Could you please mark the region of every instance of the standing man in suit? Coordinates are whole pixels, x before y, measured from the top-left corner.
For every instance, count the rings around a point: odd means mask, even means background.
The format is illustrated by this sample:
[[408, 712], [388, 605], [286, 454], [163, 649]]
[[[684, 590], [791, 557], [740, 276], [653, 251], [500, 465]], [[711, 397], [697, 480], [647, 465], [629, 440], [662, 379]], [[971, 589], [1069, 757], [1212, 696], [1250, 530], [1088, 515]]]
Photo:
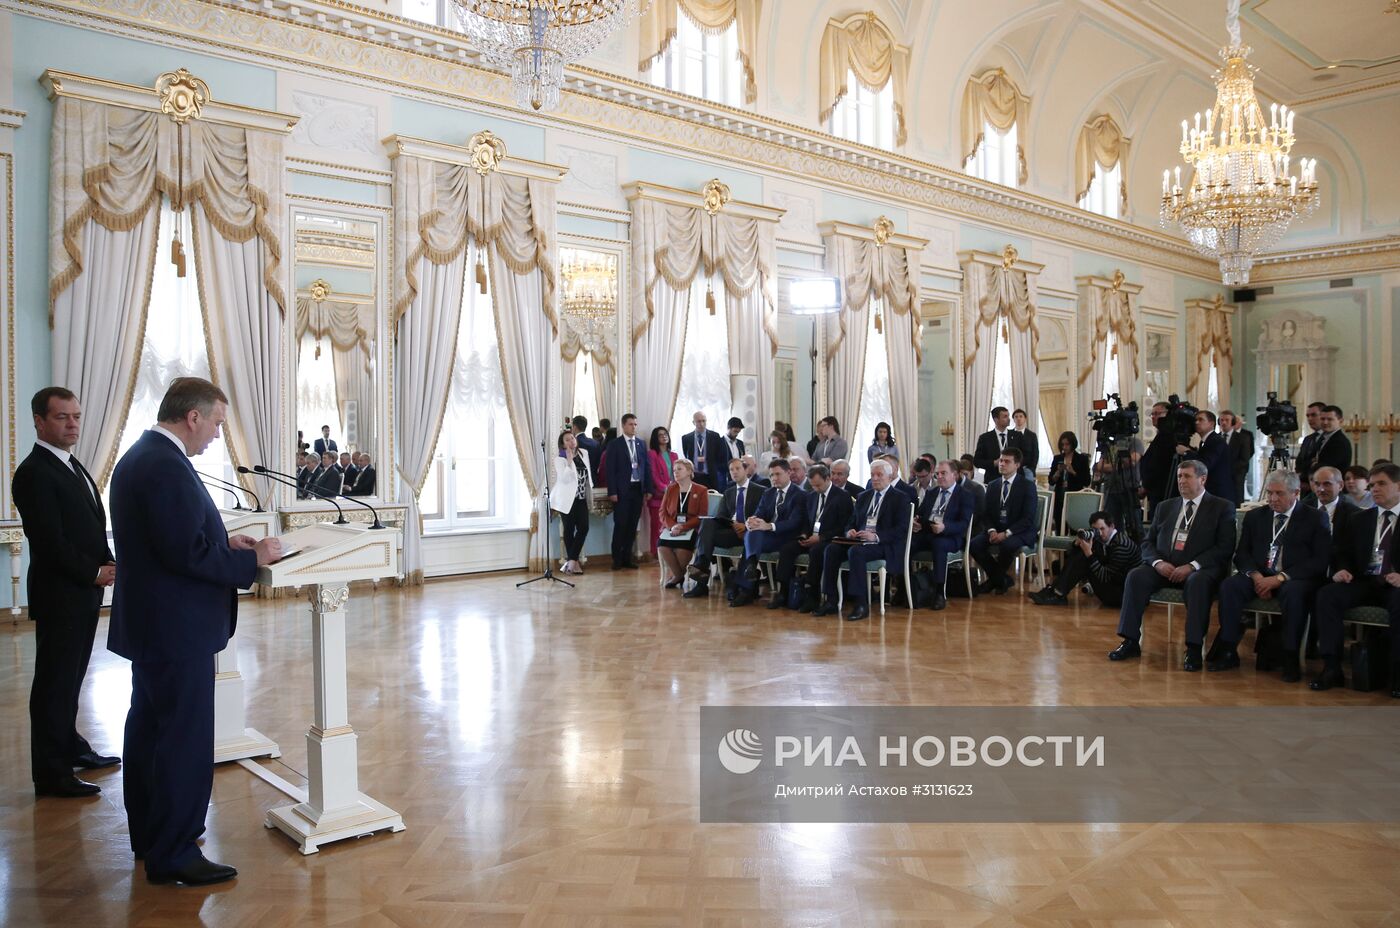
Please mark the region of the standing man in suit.
[[1320, 465], [1336, 468], [1340, 473], [1352, 464], [1352, 449], [1350, 440], [1341, 429], [1343, 414], [1341, 407], [1334, 405], [1328, 405], [1323, 408], [1319, 418], [1321, 429], [1320, 436], [1314, 446], [1310, 470], [1315, 471]]
[[[735, 608], [755, 602], [759, 571], [758, 556], [768, 552], [776, 552], [808, 530], [805, 492], [792, 484], [788, 460], [778, 458], [769, 463], [770, 488], [764, 492], [756, 512], [746, 520], [743, 540], [744, 554], [738, 573], [736, 596], [730, 605]], [[780, 604], [786, 599], [780, 584], [774, 592], [773, 602]]]
[[941, 461], [934, 472], [935, 487], [926, 493], [916, 513], [916, 521], [911, 550], [931, 553], [936, 590], [932, 607], [936, 612], [946, 608], [946, 580], [948, 555], [962, 549], [968, 528], [974, 513], [974, 499], [972, 494], [959, 485], [957, 464], [952, 461]]
[[840, 435], [839, 422], [834, 416], [826, 416], [818, 421], [816, 429], [818, 440], [811, 453], [813, 461], [825, 464], [829, 467], [839, 460], [847, 459], [849, 452], [847, 441]]
[[1235, 498], [1235, 486], [1231, 473], [1228, 450], [1224, 439], [1215, 430], [1217, 421], [1214, 413], [1208, 410], [1200, 410], [1195, 417], [1196, 437], [1197, 444], [1194, 448], [1187, 445], [1178, 445], [1176, 450], [1182, 459], [1198, 460], [1208, 468], [1206, 491], [1213, 495], [1221, 497], [1238, 506], [1241, 500]]
[[160, 406], [157, 424], [144, 433], [115, 466], [111, 487], [113, 531], [122, 566], [122, 581], [114, 590], [108, 649], [132, 661], [132, 697], [125, 730], [124, 796], [133, 851], [144, 863], [149, 882], [206, 885], [234, 878], [236, 869], [207, 861], [196, 842], [203, 832], [213, 781], [214, 717], [214, 655], [225, 648], [236, 626], [236, 588], [251, 588], [257, 569], [280, 558], [281, 541], [274, 537], [257, 541], [246, 535], [227, 536], [220, 515], [187, 459], [203, 452], [218, 435], [226, 415], [227, 398], [217, 386], [196, 377], [174, 379]]
[[622, 433], [608, 445], [606, 469], [609, 498], [613, 505], [612, 570], [636, 569], [638, 565], [632, 557], [642, 507], [653, 495], [653, 486], [646, 445], [636, 435], [637, 423], [635, 415], [628, 413], [622, 417]]
[[696, 411], [693, 416], [694, 431], [681, 436], [684, 456], [695, 464], [694, 481], [706, 487], [722, 491], [727, 483], [727, 448], [719, 434], [707, 428], [707, 419], [703, 411]]
[[1300, 500], [1305, 505], [1319, 509], [1323, 516], [1325, 524], [1330, 534], [1336, 536], [1336, 531], [1347, 518], [1361, 510], [1342, 492], [1343, 479], [1340, 471], [1333, 467], [1321, 466], [1313, 472], [1311, 484], [1313, 490]]
[[991, 484], [998, 476], [998, 459], [1008, 447], [1019, 447], [1019, 442], [1010, 429], [1010, 413], [1005, 407], [997, 406], [991, 412], [994, 428], [979, 435], [974, 451], [974, 466], [983, 470], [985, 484]]
[[1172, 435], [1160, 425], [1170, 408], [1166, 402], [1158, 402], [1151, 407], [1150, 418], [1156, 433], [1142, 454], [1139, 468], [1140, 480], [1139, 494], [1146, 499], [1149, 522], [1158, 504], [1172, 494], [1169, 482], [1174, 482], [1172, 468], [1176, 453]]
[[1194, 673], [1203, 667], [1202, 642], [1209, 625], [1211, 606], [1219, 585], [1228, 571], [1236, 540], [1234, 507], [1228, 500], [1206, 493], [1207, 467], [1198, 460], [1184, 460], [1177, 466], [1177, 496], [1160, 503], [1143, 546], [1143, 565], [1132, 570], [1126, 580], [1118, 632], [1123, 642], [1108, 656], [1111, 661], [1121, 661], [1140, 656], [1141, 621], [1150, 597], [1165, 586], [1184, 590], [1187, 611], [1186, 650], [1183, 669]]
[[808, 566], [805, 581], [805, 593], [798, 609], [799, 613], [811, 613], [819, 606], [825, 553], [832, 539], [843, 535], [849, 525], [854, 502], [850, 495], [835, 486], [826, 465], [818, 463], [812, 465], [808, 473], [812, 489], [806, 496], [807, 516], [807, 529], [795, 539], [782, 546], [775, 572], [776, 580], [785, 591], [795, 579], [797, 558], [804, 553], [808, 555]]
[[352, 491], [347, 491], [350, 495], [361, 496], [373, 496], [376, 491], [376, 474], [370, 453], [360, 453], [359, 458], [359, 471]]
[[581, 415], [575, 415], [572, 419], [570, 425], [579, 447], [586, 451], [593, 478], [596, 484], [601, 457], [601, 445], [588, 435], [588, 419]]
[[1014, 429], [1018, 434], [1017, 443], [1023, 454], [1023, 466], [1029, 470], [1031, 479], [1033, 479], [1038, 465], [1039, 449], [1039, 439], [1037, 434], [1028, 428], [1028, 416], [1025, 410], [1019, 408], [1013, 411], [1013, 417]]
[[729, 474], [728, 461], [732, 459], [742, 458], [746, 452], [744, 442], [740, 436], [744, 428], [744, 424], [740, 418], [736, 416], [730, 418], [727, 423], [727, 430], [723, 438], [726, 454], [723, 471], [726, 476]]
[[983, 515], [987, 531], [973, 537], [969, 553], [988, 576], [979, 592], [1004, 594], [1012, 583], [1006, 572], [1021, 548], [1035, 546], [1038, 537], [1037, 496], [1034, 483], [1021, 473], [1022, 461], [1020, 449], [1009, 445], [997, 460], [1001, 476], [986, 487]]
[[895, 574], [902, 574], [904, 545], [909, 529], [911, 507], [907, 496], [892, 488], [897, 472], [888, 461], [877, 458], [871, 465], [871, 484], [856, 502], [845, 536], [855, 544], [829, 544], [824, 556], [822, 585], [823, 601], [813, 616], [838, 615], [837, 602], [840, 564], [847, 562], [850, 572], [848, 595], [853, 604], [852, 612], [845, 619], [857, 622], [870, 616], [869, 583], [866, 566], [872, 560], [885, 560]]
[[94, 480], [71, 452], [80, 435], [81, 407], [76, 395], [62, 387], [46, 387], [33, 396], [31, 407], [36, 434], [36, 445], [15, 472], [12, 488], [30, 550], [27, 584], [29, 613], [36, 626], [35, 668], [29, 704], [32, 779], [36, 796], [79, 797], [97, 794], [101, 788], [74, 776], [74, 768], [103, 769], [120, 763], [119, 757], [98, 755], [75, 727], [81, 690], [93, 646], [104, 588], [113, 585], [116, 567], [106, 536], [106, 515]]
[[719, 509], [713, 518], [702, 518], [694, 553], [687, 570], [690, 577], [696, 581], [696, 585], [682, 594], [684, 598], [707, 598], [711, 559], [715, 548], [741, 547], [747, 530], [746, 522], [757, 510], [766, 487], [761, 487], [750, 479], [742, 459], [732, 458], [728, 464], [730, 482], [723, 495]]
[[1245, 605], [1255, 597], [1276, 600], [1282, 607], [1284, 648], [1283, 682], [1298, 682], [1301, 678], [1299, 659], [1301, 635], [1316, 592], [1326, 578], [1331, 555], [1332, 539], [1318, 510], [1302, 505], [1298, 498], [1299, 481], [1295, 473], [1279, 470], [1268, 474], [1264, 487], [1267, 506], [1251, 510], [1244, 518], [1234, 561], [1238, 572], [1222, 582], [1219, 595], [1220, 630], [1206, 670], [1223, 671], [1240, 667], [1237, 646], [1242, 636], [1242, 617]]
[[336, 442], [330, 436], [330, 425], [324, 425], [321, 427], [322, 437], [315, 440], [314, 450], [318, 458], [328, 452], [338, 452], [338, 447]]
[[1246, 498], [1245, 483], [1255, 450], [1255, 437], [1253, 432], [1244, 427], [1242, 420], [1230, 410], [1220, 412], [1219, 419], [1220, 431], [1226, 442], [1231, 476], [1235, 486], [1235, 500], [1239, 506]]
[[1341, 662], [1344, 630], [1343, 617], [1348, 609], [1363, 605], [1383, 607], [1389, 612], [1390, 650], [1390, 696], [1400, 699], [1400, 649], [1393, 643], [1400, 640], [1400, 546], [1396, 541], [1400, 534], [1396, 527], [1400, 517], [1400, 465], [1385, 463], [1372, 468], [1369, 474], [1369, 485], [1377, 506], [1350, 515], [1338, 525], [1334, 543], [1334, 572], [1329, 583], [1318, 592], [1314, 611], [1319, 628], [1319, 647], [1325, 666], [1309, 688], [1320, 691], [1345, 685]]
[[1303, 493], [1308, 492], [1308, 482], [1311, 474], [1316, 465], [1315, 458], [1317, 444], [1320, 439], [1322, 431], [1321, 416], [1327, 404], [1319, 401], [1308, 404], [1305, 410], [1305, 417], [1310, 433], [1302, 439], [1295, 461], [1295, 468], [1300, 477], [1300, 488]]

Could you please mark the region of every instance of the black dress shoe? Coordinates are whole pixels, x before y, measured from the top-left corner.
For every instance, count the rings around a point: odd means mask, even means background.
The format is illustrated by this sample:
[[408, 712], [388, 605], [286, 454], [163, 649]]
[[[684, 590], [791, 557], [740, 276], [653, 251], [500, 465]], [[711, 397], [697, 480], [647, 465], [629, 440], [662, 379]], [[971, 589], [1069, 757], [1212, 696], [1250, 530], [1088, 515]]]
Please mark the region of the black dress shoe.
[[811, 614], [815, 612], [819, 606], [819, 602], [811, 599], [803, 599], [798, 610], [799, 614]]
[[1241, 662], [1237, 651], [1227, 645], [1222, 645], [1215, 659], [1208, 661], [1206, 668], [1208, 672], [1220, 672], [1240, 668]]
[[1204, 661], [1199, 646], [1194, 647], [1188, 647], [1183, 660], [1183, 670], [1187, 672], [1201, 672]]
[[698, 583], [690, 590], [686, 591], [682, 594], [684, 598], [707, 598], [709, 594], [708, 583], [703, 581]]
[[680, 586], [682, 581], [678, 579], [673, 579], [664, 583], [664, 589], [674, 589]]
[[109, 768], [121, 764], [121, 758], [117, 756], [100, 755], [90, 751], [73, 759], [73, 767], [92, 770]]
[[1226, 646], [1217, 635], [1210, 647], [1206, 652], [1204, 658], [1207, 664], [1217, 660], [1222, 654]]
[[775, 592], [773, 596], [766, 605], [767, 610], [777, 610], [786, 608], [787, 604], [787, 600], [786, 595], [780, 592]]
[[98, 785], [84, 781], [75, 776], [71, 775], [55, 781], [44, 783], [35, 783], [35, 797], [77, 798], [94, 796], [100, 793], [101, 789]]
[[634, 570], [639, 570], [639, 564], [634, 561], [630, 561], [623, 564], [623, 568]]
[[1345, 679], [1340, 666], [1327, 666], [1309, 685], [1311, 690], [1322, 691], [1345, 686]]
[[947, 608], [947, 600], [945, 595], [941, 591], [934, 596], [931, 608], [935, 611], [941, 611]]
[[1029, 594], [1029, 598], [1035, 603], [1039, 605], [1052, 606], [1067, 606], [1069, 603], [1068, 598], [1060, 594], [1052, 588], [1046, 588]]
[[829, 600], [823, 599], [821, 603], [811, 614], [815, 617], [822, 617], [836, 615], [838, 611], [835, 605]]
[[855, 606], [851, 613], [846, 618], [847, 621], [859, 621], [867, 618], [870, 614], [870, 610], [868, 605], [863, 604]]
[[993, 592], [994, 586], [989, 580], [976, 586], [975, 590], [979, 594], [989, 594]]
[[1126, 639], [1123, 639], [1115, 650], [1109, 653], [1108, 658], [1112, 661], [1122, 661], [1141, 656], [1141, 649], [1138, 642]]
[[1301, 681], [1301, 670], [1297, 658], [1296, 653], [1292, 662], [1284, 662], [1281, 678], [1283, 683], [1296, 683]]
[[731, 608], [743, 607], [751, 604], [755, 601], [756, 597], [754, 593], [747, 589], [740, 591], [729, 604]]
[[177, 870], [166, 872], [147, 872], [147, 881], [154, 884], [167, 884], [176, 883], [188, 886], [202, 886], [215, 884], [231, 880], [237, 876], [237, 870], [232, 867], [211, 862], [201, 855], [197, 860]]

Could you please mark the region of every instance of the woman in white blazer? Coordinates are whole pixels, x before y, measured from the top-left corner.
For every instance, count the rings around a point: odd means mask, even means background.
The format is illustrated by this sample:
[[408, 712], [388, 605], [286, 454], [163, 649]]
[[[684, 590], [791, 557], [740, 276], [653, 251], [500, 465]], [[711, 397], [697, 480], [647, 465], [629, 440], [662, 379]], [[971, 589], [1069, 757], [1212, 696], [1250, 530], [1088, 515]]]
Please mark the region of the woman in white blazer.
[[589, 530], [589, 498], [593, 483], [588, 451], [579, 447], [572, 430], [564, 430], [558, 437], [559, 456], [553, 460], [554, 471], [550, 489], [551, 508], [561, 513], [566, 561], [562, 569], [564, 573], [583, 574], [579, 561]]

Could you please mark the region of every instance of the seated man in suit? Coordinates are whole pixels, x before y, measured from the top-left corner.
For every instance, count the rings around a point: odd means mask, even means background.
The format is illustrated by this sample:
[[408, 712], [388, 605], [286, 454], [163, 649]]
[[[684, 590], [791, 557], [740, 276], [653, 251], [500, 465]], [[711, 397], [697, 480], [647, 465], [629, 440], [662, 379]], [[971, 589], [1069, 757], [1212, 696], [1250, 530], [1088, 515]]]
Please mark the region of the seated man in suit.
[[970, 550], [972, 557], [989, 577], [980, 588], [980, 592], [1003, 594], [1013, 584], [1006, 571], [1021, 548], [1034, 546], [1038, 540], [1037, 497], [1034, 483], [1021, 473], [1023, 458], [1019, 448], [1009, 445], [996, 461], [1001, 475], [986, 488], [983, 513], [986, 531], [973, 537]]
[[973, 514], [973, 529], [974, 535], [984, 534], [986, 528], [983, 515], [986, 487], [975, 479], [975, 469], [971, 460], [965, 456], [956, 461], [958, 468], [958, 485], [972, 496], [974, 505]]
[[957, 464], [953, 461], [944, 461], [939, 463], [934, 473], [935, 486], [927, 492], [917, 511], [911, 552], [926, 552], [931, 555], [936, 589], [932, 608], [937, 611], [946, 608], [946, 580], [948, 555], [962, 549], [968, 528], [972, 520], [975, 502], [971, 493], [959, 485]]
[[350, 495], [361, 496], [374, 496], [376, 491], [376, 474], [370, 453], [361, 453], [358, 457], [358, 474], [352, 491], [348, 491]]
[[850, 481], [850, 474], [851, 470], [849, 462], [843, 459], [836, 459], [830, 467], [833, 487], [848, 494], [853, 503], [866, 489], [857, 483]]
[[[812, 489], [807, 495], [807, 529], [795, 539], [783, 545], [779, 552], [779, 559], [775, 572], [775, 580], [785, 592], [795, 578], [797, 557], [806, 553], [809, 561], [805, 579], [805, 593], [797, 611], [808, 614], [819, 606], [825, 552], [832, 539], [844, 534], [849, 524], [854, 503], [850, 495], [835, 486], [825, 465], [813, 464], [808, 473]], [[776, 596], [768, 608], [777, 608], [787, 601]]]
[[1197, 447], [1179, 445], [1176, 449], [1181, 458], [1201, 461], [1208, 470], [1206, 492], [1225, 499], [1237, 506], [1243, 501], [1235, 498], [1235, 488], [1230, 468], [1228, 447], [1223, 437], [1215, 431], [1217, 419], [1214, 413], [1208, 410], [1200, 410], [1195, 417]]
[[339, 457], [339, 465], [342, 471], [344, 491], [347, 495], [352, 490], [359, 471], [357, 463], [357, 456], [348, 452], [342, 452]]
[[753, 454], [745, 454], [741, 459], [744, 467], [745, 473], [748, 479], [755, 484], [766, 489], [770, 484], [769, 480], [762, 475], [758, 473], [758, 460]]
[[1032, 593], [1029, 598], [1039, 605], [1068, 605], [1068, 593], [1081, 583], [1089, 580], [1093, 592], [1103, 605], [1115, 608], [1121, 607], [1125, 580], [1129, 573], [1142, 563], [1139, 545], [1126, 533], [1117, 529], [1115, 517], [1107, 511], [1097, 511], [1090, 516], [1090, 526], [1094, 536], [1092, 542], [1079, 538], [1068, 552], [1063, 567], [1054, 581], [1043, 590]]
[[1314, 612], [1319, 628], [1319, 649], [1324, 661], [1323, 671], [1310, 685], [1311, 689], [1320, 691], [1345, 685], [1341, 662], [1344, 630], [1343, 617], [1348, 609], [1363, 605], [1384, 607], [1388, 610], [1391, 641], [1390, 654], [1390, 696], [1400, 699], [1400, 648], [1394, 643], [1400, 640], [1400, 548], [1396, 524], [1400, 519], [1400, 465], [1384, 463], [1369, 470], [1369, 486], [1377, 506], [1351, 514], [1338, 524], [1334, 542], [1334, 572], [1329, 583], [1317, 593]]
[[1345, 519], [1360, 509], [1342, 491], [1344, 484], [1341, 472], [1336, 468], [1324, 465], [1317, 468], [1312, 474], [1311, 483], [1312, 490], [1300, 500], [1303, 504], [1321, 510], [1329, 532], [1335, 535], [1335, 530]]
[[884, 559], [895, 574], [902, 572], [902, 559], [911, 516], [911, 507], [906, 496], [891, 488], [896, 472], [888, 462], [878, 459], [871, 464], [871, 484], [856, 502], [845, 536], [852, 544], [830, 544], [824, 556], [822, 585], [823, 601], [813, 616], [837, 615], [836, 603], [840, 564], [849, 563], [850, 580], [848, 594], [854, 606], [847, 618], [851, 622], [869, 617], [869, 582], [866, 566], [871, 561]]
[[[777, 457], [769, 465], [771, 487], [764, 492], [756, 512], [745, 521], [746, 531], [743, 538], [744, 556], [738, 574], [736, 595], [729, 605], [737, 607], [754, 603], [759, 575], [758, 557], [764, 553], [775, 552], [807, 530], [805, 493], [791, 483], [789, 462]], [[781, 590], [774, 590], [775, 601], [780, 601]]]
[[811, 486], [808, 480], [808, 463], [799, 456], [795, 455], [788, 459], [790, 470], [790, 483], [805, 493], [811, 490]]
[[328, 451], [321, 455], [322, 466], [315, 478], [313, 486], [316, 491], [326, 496], [333, 496], [342, 492], [343, 480], [343, 473], [338, 465], [336, 455], [332, 452]]
[[1249, 511], [1243, 521], [1234, 560], [1238, 573], [1222, 582], [1219, 594], [1220, 631], [1207, 662], [1208, 672], [1239, 668], [1237, 645], [1242, 635], [1242, 616], [1245, 605], [1255, 597], [1277, 600], [1283, 611], [1284, 660], [1282, 673], [1284, 682], [1298, 682], [1301, 678], [1299, 667], [1300, 638], [1315, 595], [1326, 576], [1333, 543], [1319, 510], [1301, 505], [1298, 498], [1299, 481], [1296, 474], [1278, 469], [1267, 476], [1265, 483], [1267, 506]]
[[934, 488], [934, 469], [936, 462], [921, 456], [913, 461], [910, 468], [911, 478], [909, 484], [914, 494], [913, 500], [917, 509], [922, 507], [924, 500]]
[[1236, 540], [1234, 507], [1228, 500], [1206, 493], [1207, 466], [1196, 460], [1181, 461], [1177, 470], [1177, 495], [1159, 504], [1143, 546], [1143, 564], [1128, 574], [1117, 633], [1123, 640], [1108, 658], [1118, 662], [1140, 656], [1141, 619], [1151, 596], [1165, 586], [1184, 590], [1187, 614], [1185, 670], [1195, 672], [1203, 667], [1202, 643], [1209, 624], [1211, 605], [1221, 581], [1228, 571]]
[[297, 452], [297, 490], [296, 495], [298, 499], [305, 499], [310, 495], [307, 490], [314, 480], [318, 468], [313, 462], [312, 456], [305, 452]]
[[323, 455], [327, 452], [338, 452], [338, 447], [336, 442], [330, 436], [330, 425], [323, 425], [321, 429], [322, 434], [321, 438], [316, 439], [314, 450], [315, 454], [319, 457]]
[[917, 506], [918, 500], [917, 490], [914, 484], [905, 480], [901, 476], [899, 456], [893, 454], [881, 454], [875, 460], [884, 460], [893, 468], [894, 476], [891, 488], [901, 492], [911, 504]]
[[978, 436], [974, 452], [974, 465], [984, 471], [984, 483], [989, 485], [998, 477], [998, 460], [1003, 451], [1011, 447], [1019, 448], [1019, 441], [1014, 431], [1010, 429], [1011, 419], [1010, 413], [1005, 407], [997, 406], [991, 412], [994, 428]]
[[741, 547], [747, 530], [746, 521], [757, 511], [765, 488], [751, 481], [742, 458], [731, 458], [728, 464], [730, 483], [724, 492], [720, 506], [714, 518], [702, 518], [694, 553], [688, 567], [688, 575], [697, 582], [693, 588], [683, 593], [684, 598], [707, 598], [711, 561], [715, 548]]

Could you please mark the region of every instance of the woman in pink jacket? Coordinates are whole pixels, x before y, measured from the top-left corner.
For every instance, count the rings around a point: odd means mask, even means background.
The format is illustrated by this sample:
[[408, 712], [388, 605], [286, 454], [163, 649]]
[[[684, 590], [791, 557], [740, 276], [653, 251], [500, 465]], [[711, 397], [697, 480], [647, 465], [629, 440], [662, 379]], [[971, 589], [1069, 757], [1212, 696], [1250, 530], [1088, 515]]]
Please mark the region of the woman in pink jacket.
[[679, 455], [670, 450], [669, 430], [659, 425], [651, 433], [649, 445], [649, 459], [653, 483], [652, 496], [647, 502], [649, 517], [649, 554], [654, 557], [657, 553], [657, 545], [661, 528], [659, 515], [664, 493], [673, 480], [674, 464]]

